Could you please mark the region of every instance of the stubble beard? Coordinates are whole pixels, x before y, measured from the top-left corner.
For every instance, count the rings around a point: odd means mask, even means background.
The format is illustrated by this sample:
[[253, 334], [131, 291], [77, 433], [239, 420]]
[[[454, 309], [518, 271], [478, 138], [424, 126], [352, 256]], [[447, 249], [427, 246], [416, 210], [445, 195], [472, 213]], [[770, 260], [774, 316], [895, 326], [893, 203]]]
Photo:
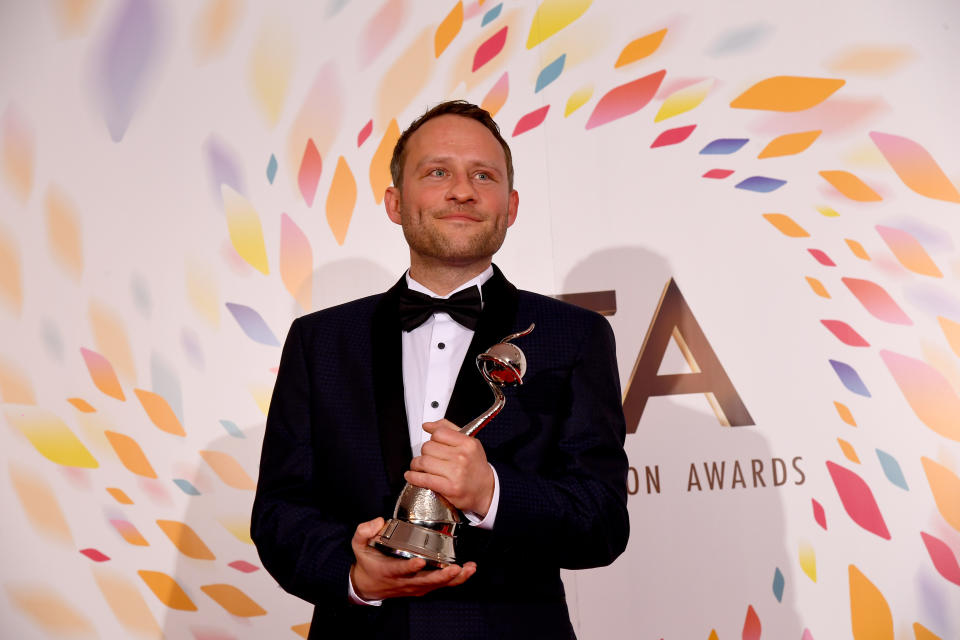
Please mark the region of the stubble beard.
[[498, 216], [492, 228], [484, 227], [477, 228], [474, 234], [452, 238], [442, 232], [437, 224], [429, 224], [437, 221], [438, 215], [448, 214], [452, 211], [448, 208], [440, 210], [421, 210], [412, 215], [401, 207], [401, 222], [404, 235], [411, 251], [425, 258], [430, 258], [450, 264], [467, 264], [492, 257], [502, 245], [506, 234], [506, 215]]

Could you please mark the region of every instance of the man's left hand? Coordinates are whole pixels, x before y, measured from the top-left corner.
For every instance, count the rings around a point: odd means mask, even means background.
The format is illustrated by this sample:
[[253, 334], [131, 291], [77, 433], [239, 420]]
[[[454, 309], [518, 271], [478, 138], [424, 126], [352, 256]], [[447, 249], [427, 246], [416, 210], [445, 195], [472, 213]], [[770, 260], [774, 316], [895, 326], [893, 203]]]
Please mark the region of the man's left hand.
[[481, 442], [475, 438], [460, 433], [456, 426], [447, 420], [423, 423], [423, 429], [431, 434], [431, 439], [423, 444], [420, 456], [413, 458], [410, 467], [404, 477], [411, 484], [433, 490], [442, 495], [462, 511], [470, 511], [482, 518], [486, 516], [492, 500], [494, 491], [494, 474], [488, 463]]

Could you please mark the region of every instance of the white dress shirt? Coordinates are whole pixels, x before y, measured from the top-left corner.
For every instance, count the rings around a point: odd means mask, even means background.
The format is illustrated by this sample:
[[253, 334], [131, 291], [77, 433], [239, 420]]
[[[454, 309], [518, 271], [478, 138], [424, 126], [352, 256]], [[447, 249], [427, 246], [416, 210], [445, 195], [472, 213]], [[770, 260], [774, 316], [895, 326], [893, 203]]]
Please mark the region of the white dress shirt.
[[[420, 455], [423, 443], [430, 437], [422, 427], [423, 423], [442, 419], [446, 413], [457, 377], [475, 332], [461, 325], [444, 312], [437, 312], [414, 330], [402, 332], [402, 369], [407, 422], [412, 453], [414, 457]], [[470, 525], [492, 530], [495, 521], [500, 494], [499, 482], [495, 469], [490, 465], [494, 478], [494, 493], [486, 516], [482, 518], [471, 512], [464, 512]], [[493, 274], [492, 265], [482, 273], [444, 296], [439, 296], [406, 274], [408, 289], [443, 299], [472, 286], [481, 287]], [[356, 595], [351, 579], [348, 590], [350, 599], [357, 604], [380, 605], [383, 600], [367, 601]]]

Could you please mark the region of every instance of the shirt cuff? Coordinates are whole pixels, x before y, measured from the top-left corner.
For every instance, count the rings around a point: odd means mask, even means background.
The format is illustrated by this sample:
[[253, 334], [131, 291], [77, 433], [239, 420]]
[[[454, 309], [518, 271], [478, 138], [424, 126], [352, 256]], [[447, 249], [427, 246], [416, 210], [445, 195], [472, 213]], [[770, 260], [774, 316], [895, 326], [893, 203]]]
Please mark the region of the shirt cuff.
[[499, 503], [500, 493], [499, 479], [496, 471], [494, 467], [488, 463], [493, 474], [494, 480], [494, 491], [489, 508], [485, 517], [481, 519], [476, 513], [468, 511], [463, 514], [468, 520], [469, 526], [475, 526], [481, 529], [493, 530]]
[[351, 603], [363, 606], [381, 606], [384, 600], [365, 600], [356, 594], [352, 581], [352, 576], [348, 576], [348, 597]]

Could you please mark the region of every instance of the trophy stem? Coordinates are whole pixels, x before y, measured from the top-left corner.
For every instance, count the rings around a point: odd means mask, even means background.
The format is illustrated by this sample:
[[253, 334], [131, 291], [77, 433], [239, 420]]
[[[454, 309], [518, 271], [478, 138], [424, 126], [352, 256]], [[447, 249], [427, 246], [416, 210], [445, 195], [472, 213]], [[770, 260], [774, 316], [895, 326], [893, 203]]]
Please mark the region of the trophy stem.
[[494, 395], [494, 403], [483, 413], [459, 429], [460, 432], [468, 436], [473, 436], [489, 423], [502, 409], [505, 404], [505, 397], [499, 385], [490, 380], [485, 378]]

